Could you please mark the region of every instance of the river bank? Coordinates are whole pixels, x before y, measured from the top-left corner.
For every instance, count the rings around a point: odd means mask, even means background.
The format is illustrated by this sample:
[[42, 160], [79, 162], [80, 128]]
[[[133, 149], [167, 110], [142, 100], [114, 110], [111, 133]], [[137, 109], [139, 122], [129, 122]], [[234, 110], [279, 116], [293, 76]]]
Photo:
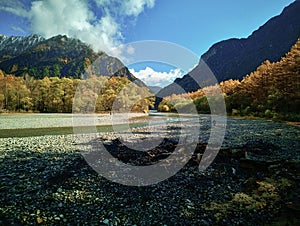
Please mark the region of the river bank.
[[[200, 134], [198, 143], [192, 158], [177, 174], [162, 182], [144, 187], [132, 187], [111, 182], [95, 172], [83, 158], [81, 146], [76, 135], [52, 135], [35, 137], [5, 138], [0, 139], [0, 166], [1, 170], [0, 181], [0, 224], [23, 224], [72, 225], [78, 223], [82, 225], [157, 225], [161, 224], [198, 225], [266, 225], [274, 223], [295, 225], [299, 224], [299, 193], [300, 131], [298, 127], [277, 123], [256, 120], [234, 119], [229, 118], [224, 142], [216, 159], [205, 171], [199, 173], [197, 157], [204, 152], [209, 135], [209, 119], [205, 118], [200, 121]], [[176, 147], [182, 124], [175, 122], [169, 124], [153, 125], [131, 129], [134, 136], [128, 142], [135, 142], [135, 139], [156, 138], [164, 136], [163, 142], [151, 152], [142, 153], [126, 148], [118, 139], [118, 134], [110, 132], [98, 133], [98, 137], [112, 155], [126, 163], [136, 165], [153, 164], [162, 159]], [[192, 122], [184, 121], [184, 127], [193, 126]], [[87, 134], [85, 142], [95, 142]]]

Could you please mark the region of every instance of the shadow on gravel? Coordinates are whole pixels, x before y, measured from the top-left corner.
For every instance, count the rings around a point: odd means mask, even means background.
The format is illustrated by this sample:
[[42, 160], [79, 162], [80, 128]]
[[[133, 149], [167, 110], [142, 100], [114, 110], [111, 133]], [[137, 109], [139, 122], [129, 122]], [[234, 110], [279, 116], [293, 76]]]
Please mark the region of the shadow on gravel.
[[[51, 148], [46, 152], [13, 150], [1, 159], [0, 190], [0, 224], [5, 225], [43, 224], [48, 225], [71, 225], [79, 222], [83, 225], [99, 224], [114, 225], [147, 225], [170, 224], [193, 225], [251, 225], [255, 224], [296, 225], [300, 223], [299, 184], [300, 180], [299, 173], [300, 165], [298, 161], [272, 156], [272, 150], [280, 148], [264, 142], [257, 141], [248, 143], [242, 147], [222, 149], [212, 165], [204, 172], [198, 172], [198, 165], [207, 144], [198, 144], [194, 154], [186, 166], [175, 175], [167, 180], [157, 184], [145, 187], [129, 187], [111, 182], [95, 173], [79, 153], [66, 153], [52, 152]], [[138, 152], [127, 148], [119, 140], [104, 141], [105, 146], [113, 156], [127, 164], [140, 165], [154, 164], [172, 153], [179, 141], [175, 139], [164, 139], [159, 147], [147, 152]], [[96, 144], [100, 140], [93, 140], [89, 144]]]

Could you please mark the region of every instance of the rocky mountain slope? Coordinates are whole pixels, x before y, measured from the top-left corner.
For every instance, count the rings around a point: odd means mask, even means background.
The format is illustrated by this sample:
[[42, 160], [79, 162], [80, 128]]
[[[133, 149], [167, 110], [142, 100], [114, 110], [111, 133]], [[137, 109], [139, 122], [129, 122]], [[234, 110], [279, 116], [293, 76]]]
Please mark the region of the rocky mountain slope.
[[15, 57], [21, 54], [25, 51], [29, 49], [39, 43], [45, 40], [46, 39], [41, 36], [37, 35], [31, 35], [26, 37], [20, 36], [10, 36], [0, 35], [0, 60], [1, 62], [7, 59], [12, 59], [10, 58]]
[[[91, 74], [107, 76], [116, 75], [129, 78], [131, 81], [136, 80], [139, 85], [144, 85], [141, 81], [136, 79], [123, 64], [119, 59], [109, 56], [103, 52], [94, 52], [92, 48], [79, 40], [60, 35], [47, 39], [37, 35], [32, 35], [25, 37], [14, 36], [10, 37], [2, 35], [0, 37], [0, 69], [6, 73], [10, 73], [18, 76], [21, 75], [28, 74], [36, 78], [42, 78], [48, 76], [66, 77], [77, 78], [82, 78]], [[93, 64], [87, 71], [87, 68], [97, 60], [97, 63]]]
[[246, 75], [255, 70], [263, 61], [268, 60], [272, 62], [279, 61], [281, 57], [285, 55], [296, 42], [300, 35], [300, 1], [295, 1], [283, 10], [281, 14], [271, 19], [257, 30], [252, 33], [248, 38], [238, 39], [235, 38], [219, 42], [214, 45], [204, 54], [203, 54], [199, 63], [193, 70], [182, 78], [178, 78], [170, 85], [161, 90], [156, 96], [163, 97], [168, 96], [174, 93], [178, 95], [181, 91], [176, 88], [177, 84], [188, 92], [199, 90], [199, 84], [204, 86], [213, 84], [215, 82], [209, 79], [210, 72], [207, 67], [208, 66], [211, 71], [219, 82], [231, 79], [241, 79]]

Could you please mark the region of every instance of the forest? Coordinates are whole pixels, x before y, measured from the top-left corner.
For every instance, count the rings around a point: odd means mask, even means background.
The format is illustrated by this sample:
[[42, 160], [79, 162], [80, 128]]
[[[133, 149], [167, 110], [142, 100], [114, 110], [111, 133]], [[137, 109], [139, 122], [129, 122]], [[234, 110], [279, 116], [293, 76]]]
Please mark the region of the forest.
[[[133, 83], [127, 77], [121, 77], [91, 76], [90, 78], [83, 80], [67, 78], [51, 77], [46, 77], [42, 79], [36, 79], [27, 75], [21, 77], [17, 77], [9, 74], [5, 75], [0, 69], [0, 111], [5, 112], [27, 112], [56, 113], [85, 112], [106, 112], [111, 111], [114, 101], [119, 105], [113, 110], [122, 111], [130, 110], [134, 112], [147, 112], [149, 107], [153, 105], [154, 99], [148, 88], [139, 86]], [[76, 92], [81, 94], [74, 98]], [[74, 106], [74, 99], [77, 103]]]
[[218, 85], [207, 87], [194, 92], [178, 95], [174, 95], [164, 98], [158, 107], [158, 111], [169, 112], [176, 112], [179, 108], [188, 110], [190, 104], [194, 104], [199, 113], [210, 113], [210, 108], [207, 99], [207, 93], [212, 98], [217, 97], [217, 90], [219, 85], [222, 91], [225, 101], [228, 115], [237, 116], [250, 116], [268, 118], [276, 120], [281, 120], [300, 121], [300, 38], [290, 51], [278, 62], [271, 63], [268, 59], [262, 63], [255, 71], [244, 77], [241, 81], [232, 79], [222, 82]]
[[[130, 108], [133, 112], [147, 112], [149, 107], [153, 105], [155, 99], [148, 88], [137, 85], [131, 82], [128, 78], [116, 76], [110, 77], [93, 75], [85, 80], [70, 78], [48, 77], [41, 79], [36, 79], [26, 74], [21, 77], [3, 73], [0, 69], [0, 112], [10, 111], [11, 112], [23, 112], [62, 113], [87, 111], [100, 112], [106, 112], [111, 111], [113, 104], [120, 111]], [[190, 93], [165, 97], [159, 105], [158, 110], [164, 112], [176, 112], [179, 108], [184, 109], [188, 112], [190, 104], [194, 104], [199, 113], [210, 114], [210, 108], [207, 99], [207, 94], [212, 98], [217, 98], [217, 89], [220, 87], [225, 100], [228, 115], [237, 116], [250, 116], [268, 118], [281, 120], [300, 121], [300, 38], [287, 54], [278, 62], [272, 63], [268, 60], [262, 63], [255, 71], [244, 77], [241, 81], [232, 79], [222, 82], [218, 85], [207, 87]], [[74, 104], [74, 97], [76, 92], [83, 94], [76, 98]]]

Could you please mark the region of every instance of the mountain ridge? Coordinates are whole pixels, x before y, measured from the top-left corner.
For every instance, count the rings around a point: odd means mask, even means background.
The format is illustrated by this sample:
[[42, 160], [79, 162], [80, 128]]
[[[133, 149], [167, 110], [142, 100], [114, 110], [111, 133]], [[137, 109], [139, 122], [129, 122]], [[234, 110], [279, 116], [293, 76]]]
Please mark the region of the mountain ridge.
[[[300, 5], [300, 1], [296, 1], [284, 8], [280, 15], [274, 17], [269, 20], [263, 25], [256, 30], [248, 37], [239, 39], [233, 38], [221, 41], [211, 46], [208, 51], [201, 56], [199, 63], [193, 70], [181, 78], [177, 78], [172, 84], [163, 88], [157, 95], [158, 99], [163, 97], [182, 93], [182, 90], [177, 90], [178, 85], [183, 88], [186, 92], [190, 92], [195, 91], [200, 88], [199, 84], [203, 85], [203, 77], [209, 76], [204, 74], [207, 66], [215, 76], [218, 82], [224, 81], [230, 79], [241, 79], [248, 74], [255, 70], [263, 61], [268, 60], [275, 62], [285, 55], [296, 42], [300, 35]], [[206, 85], [213, 85], [215, 81], [209, 81]]]
[[0, 61], [14, 57], [22, 53], [28, 49], [42, 41], [46, 39], [41, 36], [34, 34], [27, 36], [8, 36], [0, 34]]
[[56, 77], [84, 78], [94, 74], [104, 76], [117, 76], [126, 77], [140, 86], [146, 86], [141, 80], [137, 79], [119, 59], [110, 56], [103, 52], [94, 52], [92, 48], [78, 39], [71, 38], [64, 35], [59, 35], [46, 39], [38, 35], [33, 34], [28, 36], [8, 36], [0, 35], [0, 69], [8, 74], [12, 74], [19, 76], [26, 74], [38, 79], [55, 76]]

